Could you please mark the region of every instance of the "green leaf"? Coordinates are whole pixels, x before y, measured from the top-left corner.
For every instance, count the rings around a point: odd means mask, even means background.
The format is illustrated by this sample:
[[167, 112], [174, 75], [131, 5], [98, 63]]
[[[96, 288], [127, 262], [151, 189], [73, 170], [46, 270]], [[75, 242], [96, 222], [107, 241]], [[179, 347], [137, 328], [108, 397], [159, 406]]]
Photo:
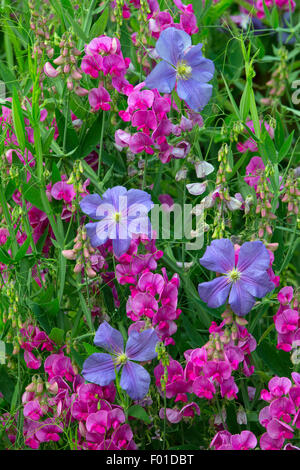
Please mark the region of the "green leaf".
[[44, 211], [44, 206], [42, 200], [40, 191], [37, 186], [29, 182], [30, 183], [24, 183], [23, 186], [23, 192], [24, 198], [34, 206], [43, 211]]
[[7, 371], [5, 365], [0, 365], [0, 377], [1, 391], [6, 401], [11, 402], [15, 387], [16, 384], [15, 379], [10, 376]]
[[286, 156], [289, 151], [293, 140], [294, 134], [294, 129], [291, 134], [289, 136], [285, 141], [280, 149], [278, 153], [278, 164]]
[[240, 105], [240, 111], [242, 118], [243, 121], [246, 121], [249, 111], [250, 107], [250, 97], [251, 87], [248, 81], [249, 80], [247, 80], [245, 89], [244, 90], [241, 98]]
[[6, 251], [2, 248], [0, 248], [0, 262], [4, 263], [5, 264], [9, 265], [13, 264], [14, 261], [10, 257]]
[[262, 360], [264, 365], [265, 365], [275, 374], [279, 376], [289, 376], [292, 369], [292, 364], [290, 360], [289, 353], [276, 349], [272, 343], [268, 341], [262, 341], [260, 345], [257, 347], [256, 352]]
[[268, 132], [266, 132], [264, 143], [265, 151], [268, 158], [272, 163], [276, 163], [277, 161], [277, 152], [274, 144]]
[[99, 353], [99, 349], [93, 345], [89, 345], [91, 344], [84, 342], [82, 343], [86, 351], [89, 356], [93, 354], [94, 353]]
[[20, 86], [13, 72], [1, 61], [0, 62], [0, 75], [8, 89], [13, 93], [13, 91], [15, 88], [20, 91]]
[[275, 5], [274, 7], [271, 14], [271, 24], [274, 29], [276, 29], [279, 25], [279, 18], [278, 11]]
[[55, 327], [53, 327], [49, 335], [49, 338], [53, 340], [56, 344], [58, 346], [62, 346], [64, 343], [64, 332], [62, 329]]
[[68, 12], [69, 15], [73, 18], [74, 18], [74, 12], [72, 4], [71, 4], [70, 0], [60, 0], [60, 2], [64, 10]]
[[72, 346], [71, 349], [71, 355], [75, 360], [77, 364], [78, 364], [81, 369], [85, 360], [85, 357], [84, 357], [77, 352]]
[[132, 405], [128, 410], [128, 416], [130, 416], [139, 419], [143, 421], [147, 424], [151, 424], [151, 420], [144, 408], [139, 405]]
[[281, 148], [285, 140], [284, 129], [282, 123], [281, 117], [277, 111], [276, 114], [276, 124], [275, 133], [274, 138], [275, 136], [275, 142], [277, 149]]
[[106, 6], [103, 11], [101, 15], [91, 28], [89, 36], [90, 40], [94, 38], [104, 34], [107, 24], [109, 17], [109, 13], [110, 7]]
[[19, 261], [26, 255], [28, 248], [30, 244], [30, 238], [28, 235], [27, 238], [23, 244], [19, 249], [15, 257], [15, 261]]
[[16, 88], [14, 88], [13, 92], [12, 111], [12, 115], [14, 127], [14, 130], [16, 134], [19, 145], [22, 151], [24, 152], [25, 148], [25, 126], [24, 121], [23, 114], [19, 98]]
[[85, 317], [88, 325], [92, 333], [94, 331], [94, 327], [92, 321], [91, 313], [87, 306], [84, 298], [82, 293], [80, 291], [79, 294], [80, 304]]
[[[67, 117], [68, 121], [67, 124], [67, 128], [66, 125], [66, 117], [57, 109], [56, 108], [55, 113], [57, 125], [59, 132], [59, 134], [61, 141], [64, 139], [65, 127], [66, 127], [66, 152], [70, 152], [78, 147], [79, 143], [77, 134], [69, 119], [69, 114]], [[73, 154], [76, 155], [76, 153]]]
[[85, 42], [83, 43], [89, 43], [89, 39], [77, 22], [67, 11], [64, 11], [65, 15], [67, 19], [71, 25], [74, 31], [81, 40]]
[[260, 133], [261, 135], [259, 119], [256, 105], [254, 93], [252, 88], [251, 90], [250, 95], [250, 109], [251, 115], [253, 122], [255, 133], [258, 139], [260, 139]]

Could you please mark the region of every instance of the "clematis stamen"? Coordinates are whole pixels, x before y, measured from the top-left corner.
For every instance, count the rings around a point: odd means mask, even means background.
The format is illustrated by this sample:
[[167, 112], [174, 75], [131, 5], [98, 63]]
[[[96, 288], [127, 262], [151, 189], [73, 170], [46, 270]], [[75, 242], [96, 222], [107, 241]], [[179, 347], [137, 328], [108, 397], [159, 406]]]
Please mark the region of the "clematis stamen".
[[126, 364], [126, 363], [128, 359], [126, 354], [124, 353], [120, 353], [122, 354], [118, 355], [115, 361], [115, 365], [122, 365]]
[[191, 67], [184, 61], [179, 61], [177, 64], [176, 70], [176, 74], [177, 78], [183, 80], [187, 80], [191, 77], [192, 71], [192, 67]]
[[114, 217], [115, 222], [118, 223], [119, 223], [121, 218], [121, 214], [120, 212], [116, 212], [113, 217]]
[[231, 282], [235, 282], [239, 280], [241, 276], [241, 272], [240, 272], [235, 268], [233, 269], [227, 273], [228, 276]]

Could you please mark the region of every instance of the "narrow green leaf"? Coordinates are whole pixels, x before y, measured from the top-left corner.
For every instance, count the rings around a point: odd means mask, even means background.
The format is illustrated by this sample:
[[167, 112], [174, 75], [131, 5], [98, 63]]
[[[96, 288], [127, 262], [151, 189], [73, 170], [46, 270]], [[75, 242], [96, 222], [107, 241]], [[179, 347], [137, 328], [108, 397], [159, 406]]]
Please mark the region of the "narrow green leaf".
[[58, 346], [62, 346], [64, 343], [64, 332], [62, 329], [55, 327], [53, 327], [49, 335], [49, 338], [53, 340], [56, 344]]
[[106, 6], [103, 11], [101, 15], [91, 28], [89, 36], [91, 40], [92, 39], [101, 35], [104, 34], [108, 21], [109, 17], [109, 13], [110, 7]]
[[16, 134], [19, 145], [22, 151], [24, 152], [25, 148], [25, 126], [24, 121], [23, 114], [19, 98], [16, 88], [14, 88], [13, 92], [12, 111], [12, 115], [14, 127], [14, 130]]
[[291, 134], [289, 136], [285, 141], [280, 149], [278, 153], [278, 162], [279, 164], [284, 157], [285, 159], [285, 157], [289, 151], [293, 140], [294, 134], [294, 129]]
[[150, 418], [146, 412], [144, 408], [139, 405], [132, 405], [128, 410], [128, 416], [136, 418], [141, 420], [148, 424], [152, 423]]

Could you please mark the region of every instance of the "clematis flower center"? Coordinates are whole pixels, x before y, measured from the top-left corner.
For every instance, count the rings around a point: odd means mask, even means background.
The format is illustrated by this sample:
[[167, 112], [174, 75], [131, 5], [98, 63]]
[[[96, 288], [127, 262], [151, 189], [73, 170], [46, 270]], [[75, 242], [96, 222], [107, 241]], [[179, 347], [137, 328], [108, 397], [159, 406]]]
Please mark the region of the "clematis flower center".
[[115, 222], [118, 223], [119, 223], [121, 217], [121, 213], [120, 212], [116, 212], [114, 215]]
[[235, 282], [239, 280], [241, 276], [241, 272], [240, 272], [235, 268], [233, 269], [227, 273], [227, 274], [229, 278], [232, 282]]
[[192, 67], [191, 67], [184, 61], [179, 61], [177, 64], [176, 70], [177, 78], [182, 80], [186, 80], [190, 78], [192, 71]]
[[128, 359], [125, 353], [122, 353], [118, 355], [115, 361], [115, 364], [118, 365], [122, 365], [126, 363]]

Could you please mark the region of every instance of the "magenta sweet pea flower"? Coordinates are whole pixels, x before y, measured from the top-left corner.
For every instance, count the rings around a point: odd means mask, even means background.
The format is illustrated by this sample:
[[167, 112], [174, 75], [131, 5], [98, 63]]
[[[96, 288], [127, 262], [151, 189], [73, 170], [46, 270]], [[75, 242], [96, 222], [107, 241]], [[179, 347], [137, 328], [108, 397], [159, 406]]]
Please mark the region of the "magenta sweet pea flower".
[[146, 78], [145, 85], [151, 89], [156, 89], [162, 93], [171, 93], [177, 83], [177, 95], [186, 102], [190, 108], [197, 112], [201, 111], [208, 102], [212, 93], [212, 85], [206, 83], [213, 78], [214, 70], [214, 65], [212, 61], [203, 57], [201, 50], [202, 43], [192, 47], [191, 37], [186, 32], [173, 27], [169, 27], [162, 32], [156, 44], [156, 53], [163, 60], [157, 64], [150, 74]]
[[116, 373], [123, 365], [120, 382], [120, 387], [126, 391], [133, 400], [139, 400], [145, 397], [149, 389], [150, 381], [150, 375], [142, 366], [132, 361], [148, 361], [153, 359], [157, 354], [155, 350], [156, 345], [159, 340], [156, 332], [152, 329], [145, 330], [141, 333], [131, 330], [124, 353], [124, 349], [123, 338], [120, 332], [112, 327], [106, 321], [100, 325], [95, 335], [94, 343], [110, 353], [94, 353], [84, 362], [82, 374], [87, 381], [103, 386], [110, 384], [116, 377]]
[[109, 189], [103, 194], [102, 198], [97, 194], [86, 195], [80, 202], [80, 206], [83, 212], [98, 222], [86, 224], [87, 233], [93, 247], [97, 247], [105, 243], [108, 239], [112, 239], [114, 253], [118, 257], [127, 252], [134, 234], [144, 234], [150, 237], [151, 231], [151, 225], [147, 215], [153, 206], [150, 195], [142, 190], [134, 189], [127, 190], [124, 186], [116, 186], [113, 188]]
[[226, 239], [222, 239], [212, 241], [211, 245], [207, 247], [205, 254], [200, 260], [200, 264], [209, 269], [223, 275], [211, 281], [199, 284], [198, 291], [201, 299], [211, 308], [216, 308], [224, 305], [229, 295], [229, 303], [234, 313], [240, 316], [246, 315], [252, 308], [255, 302], [255, 298], [261, 298], [274, 289], [274, 285], [270, 280], [267, 272], [270, 262], [269, 252], [261, 241], [246, 242], [241, 247], [238, 254], [238, 259], [235, 263], [235, 254], [234, 247], [230, 240]]

